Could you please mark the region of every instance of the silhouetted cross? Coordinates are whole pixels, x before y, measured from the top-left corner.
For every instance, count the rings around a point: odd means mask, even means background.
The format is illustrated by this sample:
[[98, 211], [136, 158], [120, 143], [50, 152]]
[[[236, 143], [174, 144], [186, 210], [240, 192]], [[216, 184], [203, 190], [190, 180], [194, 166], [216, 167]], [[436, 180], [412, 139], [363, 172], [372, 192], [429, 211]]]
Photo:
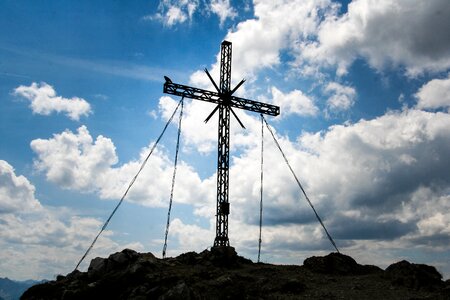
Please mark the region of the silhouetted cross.
[[218, 143], [217, 178], [216, 235], [214, 243], [214, 247], [225, 246], [229, 246], [228, 231], [228, 216], [230, 211], [228, 195], [229, 191], [229, 161], [230, 111], [244, 129], [245, 128], [233, 110], [232, 107], [274, 116], [278, 116], [281, 109], [277, 106], [233, 96], [233, 94], [246, 80], [242, 80], [234, 89], [231, 90], [231, 60], [232, 46], [231, 42], [223, 41], [221, 45], [220, 86], [217, 86], [207, 69], [204, 70], [217, 91], [215, 92], [174, 83], [164, 75], [165, 80], [163, 92], [175, 95], [209, 102], [218, 104], [205, 120], [206, 124], [216, 111], [219, 111], [218, 126]]

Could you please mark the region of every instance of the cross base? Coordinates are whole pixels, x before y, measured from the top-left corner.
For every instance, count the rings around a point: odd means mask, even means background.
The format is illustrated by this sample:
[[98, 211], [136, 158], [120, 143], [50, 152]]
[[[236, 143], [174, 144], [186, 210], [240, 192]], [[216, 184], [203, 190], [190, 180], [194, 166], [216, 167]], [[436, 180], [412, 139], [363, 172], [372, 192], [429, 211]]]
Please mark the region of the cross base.
[[236, 251], [234, 247], [228, 246], [214, 246], [212, 247], [211, 248], [211, 252], [213, 259], [214, 263], [219, 265], [228, 266], [235, 264], [237, 261], [238, 256]]

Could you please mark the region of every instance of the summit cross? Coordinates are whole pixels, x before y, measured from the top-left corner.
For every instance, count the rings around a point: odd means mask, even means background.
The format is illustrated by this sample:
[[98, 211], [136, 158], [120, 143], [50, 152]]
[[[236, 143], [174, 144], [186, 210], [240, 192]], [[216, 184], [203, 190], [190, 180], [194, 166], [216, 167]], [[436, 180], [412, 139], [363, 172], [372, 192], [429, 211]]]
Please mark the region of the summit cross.
[[231, 42], [223, 41], [221, 47], [220, 81], [218, 87], [206, 68], [205, 71], [217, 91], [211, 91], [174, 83], [169, 78], [164, 76], [165, 80], [163, 91], [165, 93], [208, 102], [218, 104], [205, 120], [205, 124], [218, 110], [218, 148], [217, 171], [217, 191], [216, 214], [216, 234], [214, 242], [214, 247], [230, 246], [228, 235], [228, 216], [230, 212], [229, 195], [229, 159], [230, 137], [230, 111], [241, 126], [245, 128], [233, 110], [233, 108], [237, 108], [268, 115], [277, 116], [280, 112], [280, 108], [277, 106], [233, 96], [234, 92], [246, 81], [242, 80], [231, 90], [231, 69], [232, 47]]

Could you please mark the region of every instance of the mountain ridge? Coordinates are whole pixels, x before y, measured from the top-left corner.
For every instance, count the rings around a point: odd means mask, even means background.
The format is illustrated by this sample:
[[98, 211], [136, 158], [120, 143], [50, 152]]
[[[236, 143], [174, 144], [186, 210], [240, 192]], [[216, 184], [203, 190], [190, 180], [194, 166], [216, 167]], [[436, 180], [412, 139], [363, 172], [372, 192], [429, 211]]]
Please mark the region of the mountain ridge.
[[0, 278], [0, 300], [15, 300], [19, 299], [22, 294], [30, 287], [36, 284], [41, 283], [46, 281], [44, 280], [40, 281], [32, 280], [19, 281], [10, 279], [7, 277], [3, 277], [5, 278]]
[[128, 249], [112, 254], [107, 258], [93, 258], [87, 272], [73, 271], [65, 276], [60, 275], [53, 281], [33, 286], [24, 293], [21, 299], [131, 299], [294, 299], [302, 298], [315, 299], [433, 299], [439, 300], [450, 299], [450, 280], [443, 281], [441, 275], [434, 267], [402, 261], [391, 265], [385, 270], [375, 266], [358, 264], [352, 257], [337, 253], [331, 253], [327, 255], [307, 258], [302, 266], [294, 265], [276, 265], [260, 263], [254, 263], [250, 260], [240, 256], [230, 247], [218, 247], [198, 253], [190, 252], [174, 257], [163, 259], [156, 258], [152, 253], [141, 253]]

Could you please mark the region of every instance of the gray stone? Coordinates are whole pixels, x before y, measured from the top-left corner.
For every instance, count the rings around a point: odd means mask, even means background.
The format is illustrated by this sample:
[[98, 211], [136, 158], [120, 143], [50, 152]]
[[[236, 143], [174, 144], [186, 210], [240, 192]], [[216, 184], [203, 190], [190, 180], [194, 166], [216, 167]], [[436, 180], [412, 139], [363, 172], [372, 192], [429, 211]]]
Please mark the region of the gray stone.
[[168, 291], [163, 295], [159, 298], [162, 300], [176, 300], [180, 299], [189, 300], [191, 299], [191, 292], [189, 288], [184, 281], [182, 281]]
[[97, 258], [92, 259], [90, 264], [88, 268], [88, 272], [91, 273], [96, 273], [103, 272], [106, 270], [106, 266], [107, 260], [103, 258], [99, 257], [95, 257]]

